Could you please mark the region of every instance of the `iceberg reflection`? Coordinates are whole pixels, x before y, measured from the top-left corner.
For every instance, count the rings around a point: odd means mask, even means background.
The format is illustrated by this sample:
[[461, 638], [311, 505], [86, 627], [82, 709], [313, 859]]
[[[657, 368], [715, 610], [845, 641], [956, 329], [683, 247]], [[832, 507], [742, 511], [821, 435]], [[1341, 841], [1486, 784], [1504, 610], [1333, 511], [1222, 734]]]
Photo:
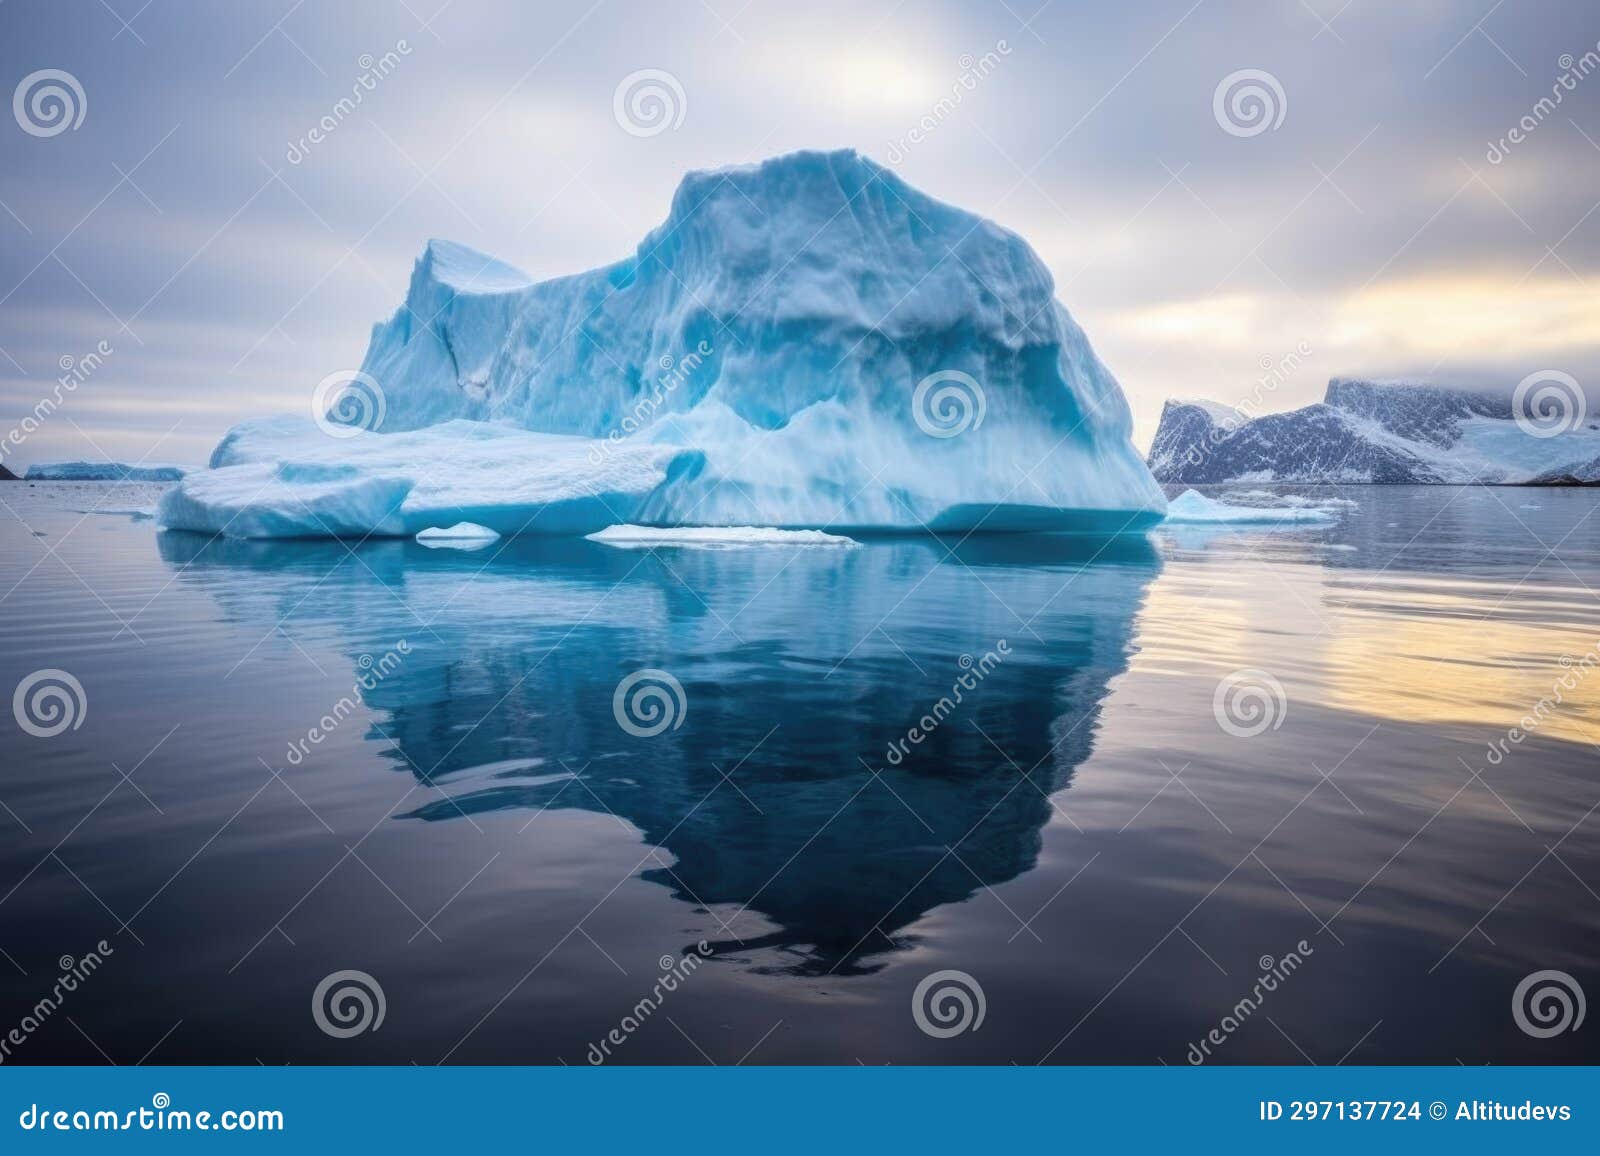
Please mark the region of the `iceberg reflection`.
[[[574, 808], [618, 816], [655, 850], [633, 869], [723, 923], [719, 955], [759, 951], [758, 966], [807, 974], [875, 970], [875, 958], [908, 943], [921, 916], [1032, 869], [1058, 793], [1092, 749], [1108, 681], [1126, 669], [1134, 618], [1160, 562], [1145, 537], [1032, 536], [872, 541], [859, 550], [622, 551], [578, 539], [511, 540], [481, 552], [432, 551], [402, 540], [368, 544], [251, 542], [164, 533], [158, 543], [179, 580], [204, 586], [228, 618], [348, 655], [353, 662], [408, 639], [406, 662], [362, 694], [382, 755], [435, 792], [395, 819], [438, 823], [510, 812], [518, 829], [537, 813]], [[679, 724], [644, 738], [619, 726], [612, 700], [620, 682], [642, 667], [669, 672], [683, 690]]]

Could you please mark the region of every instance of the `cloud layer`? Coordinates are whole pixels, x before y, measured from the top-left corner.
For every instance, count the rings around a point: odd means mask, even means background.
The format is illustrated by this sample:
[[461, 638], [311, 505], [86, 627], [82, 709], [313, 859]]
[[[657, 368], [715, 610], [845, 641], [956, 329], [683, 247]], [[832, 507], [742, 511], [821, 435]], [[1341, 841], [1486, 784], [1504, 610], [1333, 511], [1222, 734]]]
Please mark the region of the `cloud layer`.
[[[379, 0], [322, 7], [280, 0], [212, 6], [12, 0], [0, 8], [0, 77], [12, 90], [43, 69], [67, 73], [81, 85], [81, 124], [59, 130], [26, 97], [0, 125], [0, 424], [10, 430], [104, 341], [112, 350], [8, 461], [103, 455], [200, 461], [230, 422], [259, 411], [301, 410], [327, 373], [359, 364], [370, 325], [394, 310], [424, 239], [451, 236], [543, 276], [576, 271], [623, 256], [662, 217], [681, 173], [808, 147], [856, 146], [932, 194], [992, 217], [1030, 240], [1130, 397], [1144, 442], [1168, 395], [1252, 396], [1267, 365], [1295, 362], [1264, 408], [1304, 405], [1337, 373], [1507, 385], [1549, 366], [1599, 382], [1600, 18], [1582, 1], [1258, 4], [1210, 0], [1103, 5], [839, 3], [521, 4], [498, 0]], [[640, 133], [619, 123], [614, 97], [623, 78], [650, 68], [677, 82], [671, 124]], [[1255, 101], [1218, 88], [1236, 72]]]

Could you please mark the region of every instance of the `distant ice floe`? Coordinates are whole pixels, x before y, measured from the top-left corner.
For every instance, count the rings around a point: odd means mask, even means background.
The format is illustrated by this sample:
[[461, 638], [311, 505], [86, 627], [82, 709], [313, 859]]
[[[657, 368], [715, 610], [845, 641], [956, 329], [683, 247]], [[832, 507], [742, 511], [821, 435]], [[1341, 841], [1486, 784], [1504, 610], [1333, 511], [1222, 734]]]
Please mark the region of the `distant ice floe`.
[[1261, 489], [1226, 491], [1220, 495], [1222, 502], [1252, 507], [1286, 507], [1324, 509], [1360, 509], [1360, 504], [1353, 500], [1340, 497], [1323, 497], [1311, 498], [1297, 494], [1281, 494]]
[[1229, 505], [1190, 489], [1169, 503], [1166, 523], [1181, 525], [1274, 525], [1330, 523], [1338, 517], [1332, 509], [1308, 506], [1289, 506], [1273, 507]]
[[70, 462], [36, 464], [29, 467], [24, 476], [25, 481], [105, 481], [128, 482], [179, 482], [190, 471], [190, 467], [167, 463], [160, 464], [148, 463], [130, 465], [122, 463], [76, 461]]
[[853, 548], [860, 544], [851, 538], [815, 530], [788, 530], [769, 527], [689, 527], [667, 528], [630, 525], [616, 525], [586, 536], [591, 540], [615, 547], [641, 549], [668, 547], [722, 550], [779, 546]]

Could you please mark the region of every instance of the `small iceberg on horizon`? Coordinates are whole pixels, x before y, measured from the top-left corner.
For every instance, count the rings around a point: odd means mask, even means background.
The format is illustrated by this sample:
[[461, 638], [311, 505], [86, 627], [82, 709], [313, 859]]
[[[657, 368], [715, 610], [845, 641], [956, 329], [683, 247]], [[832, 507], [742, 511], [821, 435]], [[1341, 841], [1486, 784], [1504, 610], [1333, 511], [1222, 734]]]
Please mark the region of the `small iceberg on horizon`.
[[766, 527], [658, 527], [631, 525], [615, 525], [585, 536], [590, 540], [618, 548], [643, 549], [666, 547], [721, 550], [768, 547], [837, 548], [856, 548], [860, 544], [852, 538], [810, 529], [795, 530]]
[[1278, 506], [1270, 507], [1229, 505], [1190, 489], [1168, 503], [1167, 525], [1286, 525], [1325, 524], [1337, 520], [1337, 515], [1328, 509], [1311, 506]]
[[190, 472], [190, 467], [168, 463], [157, 464], [153, 463], [131, 465], [117, 462], [70, 461], [66, 462], [34, 464], [28, 467], [22, 481], [102, 481], [125, 482], [179, 482]]

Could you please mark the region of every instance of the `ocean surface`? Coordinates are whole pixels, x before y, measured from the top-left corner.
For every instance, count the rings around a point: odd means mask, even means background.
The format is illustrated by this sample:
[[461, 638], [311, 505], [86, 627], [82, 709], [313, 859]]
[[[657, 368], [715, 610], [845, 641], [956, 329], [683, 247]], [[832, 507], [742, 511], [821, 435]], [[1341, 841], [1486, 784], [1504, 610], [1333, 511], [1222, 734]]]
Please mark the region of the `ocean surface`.
[[[161, 488], [61, 483], [0, 486], [0, 690], [30, 687], [0, 724], [0, 1031], [6, 1063], [1192, 1063], [1564, 1063], [1600, 1061], [1600, 1022], [1573, 1029], [1528, 976], [1554, 970], [1600, 996], [1600, 492], [1572, 490], [1349, 487], [1330, 526], [1162, 530], [1113, 540], [1031, 535], [867, 541], [857, 549], [621, 550], [581, 540], [516, 540], [465, 551], [404, 541], [247, 543], [160, 532], [146, 516]], [[54, 678], [65, 697], [33, 699]]]

